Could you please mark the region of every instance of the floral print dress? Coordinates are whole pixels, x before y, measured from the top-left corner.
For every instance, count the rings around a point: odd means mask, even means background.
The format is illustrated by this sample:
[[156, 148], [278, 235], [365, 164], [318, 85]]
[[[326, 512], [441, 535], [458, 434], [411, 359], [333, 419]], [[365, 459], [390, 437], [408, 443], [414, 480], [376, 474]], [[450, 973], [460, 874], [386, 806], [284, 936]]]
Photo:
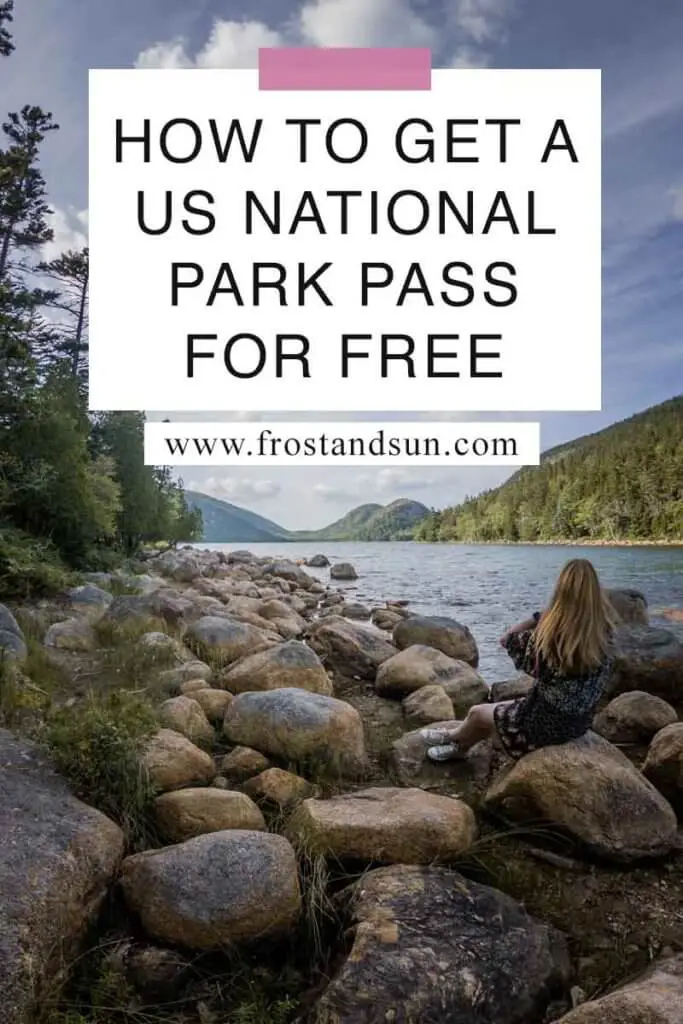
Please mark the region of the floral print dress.
[[[498, 704], [494, 710], [494, 721], [502, 747], [509, 756], [517, 759], [534, 750], [545, 746], [563, 744], [581, 736], [591, 727], [594, 713], [602, 695], [613, 660], [608, 656], [591, 674], [571, 678], [560, 675], [536, 655], [533, 642], [534, 628], [509, 635], [505, 645], [507, 651], [517, 669], [533, 677], [535, 682], [528, 694], [509, 703]], [[538, 624], [540, 613], [536, 613], [533, 617]]]

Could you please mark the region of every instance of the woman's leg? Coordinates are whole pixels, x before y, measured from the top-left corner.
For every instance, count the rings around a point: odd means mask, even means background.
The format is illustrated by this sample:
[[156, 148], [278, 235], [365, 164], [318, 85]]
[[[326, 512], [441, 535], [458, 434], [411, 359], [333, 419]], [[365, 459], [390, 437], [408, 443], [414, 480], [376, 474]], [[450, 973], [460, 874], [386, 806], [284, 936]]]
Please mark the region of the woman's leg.
[[440, 761], [448, 760], [460, 753], [464, 753], [472, 747], [495, 733], [494, 715], [496, 707], [508, 705], [514, 701], [505, 701], [501, 702], [482, 704], [473, 706], [462, 723], [450, 729], [435, 730], [425, 729], [422, 734], [428, 741], [435, 744], [427, 752], [431, 760]]

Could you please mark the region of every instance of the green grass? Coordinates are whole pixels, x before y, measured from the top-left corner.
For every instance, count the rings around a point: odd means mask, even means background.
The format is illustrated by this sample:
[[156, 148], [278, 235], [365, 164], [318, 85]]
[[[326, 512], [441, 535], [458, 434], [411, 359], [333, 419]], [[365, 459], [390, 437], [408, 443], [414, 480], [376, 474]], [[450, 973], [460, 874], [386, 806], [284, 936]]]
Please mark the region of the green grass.
[[77, 577], [64, 563], [57, 550], [49, 541], [33, 537], [14, 528], [3, 525], [0, 529], [0, 601], [15, 600], [23, 600], [54, 595], [76, 581]]
[[118, 823], [123, 829], [133, 849], [143, 849], [153, 840], [154, 830], [151, 821], [151, 804], [157, 794], [141, 765], [141, 753], [146, 742], [157, 730], [156, 712], [152, 704], [142, 696], [121, 690], [98, 695], [91, 693], [84, 701], [73, 706], [54, 709], [49, 712], [43, 725], [42, 738], [62, 775], [67, 779], [77, 796], [98, 809]]

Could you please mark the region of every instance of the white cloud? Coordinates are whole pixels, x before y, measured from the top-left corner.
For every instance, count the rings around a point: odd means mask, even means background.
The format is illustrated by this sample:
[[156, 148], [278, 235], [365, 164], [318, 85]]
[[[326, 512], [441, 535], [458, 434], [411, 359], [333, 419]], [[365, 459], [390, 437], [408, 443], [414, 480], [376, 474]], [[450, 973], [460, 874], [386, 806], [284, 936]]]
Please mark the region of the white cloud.
[[231, 501], [242, 501], [255, 502], [269, 500], [278, 495], [282, 489], [280, 484], [271, 480], [242, 477], [207, 477], [209, 478], [186, 481], [185, 485], [188, 490], [196, 490], [220, 499]]
[[88, 211], [54, 209], [49, 218], [49, 222], [53, 232], [53, 240], [43, 247], [43, 257], [46, 261], [50, 261], [58, 257], [67, 250], [79, 250], [88, 245], [87, 233], [88, 229]]
[[462, 34], [476, 44], [490, 43], [504, 38], [506, 25], [511, 14], [513, 5], [511, 0], [456, 0], [453, 21]]
[[437, 61], [441, 55], [453, 67], [474, 67], [488, 65], [491, 56], [480, 48], [503, 39], [505, 23], [512, 9], [512, 0], [456, 0], [448, 19], [452, 31], [446, 32], [415, 9], [410, 0], [312, 0], [302, 5], [285, 25], [271, 26], [259, 21], [216, 19], [207, 42], [193, 55], [188, 51], [186, 39], [180, 38], [157, 42], [140, 53], [135, 66], [142, 68], [248, 68], [258, 66], [258, 48], [284, 46], [410, 46], [431, 48]]

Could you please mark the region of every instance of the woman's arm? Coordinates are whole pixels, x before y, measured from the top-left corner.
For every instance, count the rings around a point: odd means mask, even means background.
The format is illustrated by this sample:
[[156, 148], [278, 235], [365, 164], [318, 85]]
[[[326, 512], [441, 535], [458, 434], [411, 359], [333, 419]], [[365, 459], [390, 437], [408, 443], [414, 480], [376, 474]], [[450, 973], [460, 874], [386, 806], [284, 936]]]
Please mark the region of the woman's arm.
[[523, 632], [532, 631], [535, 629], [542, 616], [542, 612], [535, 612], [531, 618], [520, 623], [508, 629], [505, 634], [501, 637], [499, 642], [502, 647], [507, 647], [508, 640], [512, 636]]

